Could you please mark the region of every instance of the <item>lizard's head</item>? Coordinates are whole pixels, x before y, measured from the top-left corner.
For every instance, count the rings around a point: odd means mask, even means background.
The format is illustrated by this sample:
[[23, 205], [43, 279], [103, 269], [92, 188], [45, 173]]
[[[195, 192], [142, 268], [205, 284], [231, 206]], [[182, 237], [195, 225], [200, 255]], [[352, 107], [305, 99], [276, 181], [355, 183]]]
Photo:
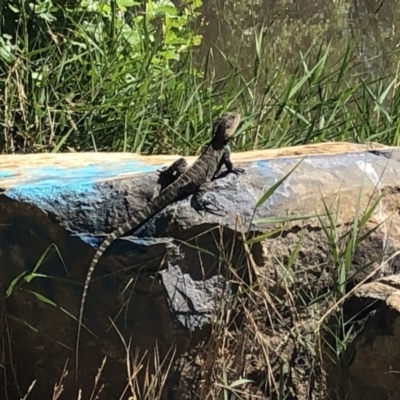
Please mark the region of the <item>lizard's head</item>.
[[235, 133], [236, 130], [241, 120], [240, 114], [235, 112], [227, 112], [220, 117], [214, 124], [213, 130], [214, 140], [217, 140], [225, 142], [229, 141]]

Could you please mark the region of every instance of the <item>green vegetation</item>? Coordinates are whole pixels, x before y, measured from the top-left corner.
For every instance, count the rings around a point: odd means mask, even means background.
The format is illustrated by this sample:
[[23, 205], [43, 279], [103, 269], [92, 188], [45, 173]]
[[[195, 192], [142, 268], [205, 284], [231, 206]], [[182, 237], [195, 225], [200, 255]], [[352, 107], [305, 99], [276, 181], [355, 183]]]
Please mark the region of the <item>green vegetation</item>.
[[200, 0], [185, 1], [179, 9], [169, 0], [149, 1], [143, 6], [132, 0], [73, 0], [61, 2], [46, 0], [34, 3], [13, 0], [1, 4], [3, 18], [0, 40], [0, 118], [2, 125], [0, 148], [2, 153], [18, 152], [65, 151], [71, 148], [78, 151], [125, 151], [149, 153], [195, 153], [209, 136], [209, 124], [223, 110], [238, 108], [245, 117], [238, 144], [239, 149], [265, 148], [330, 140], [375, 141], [393, 145], [399, 145], [399, 96], [397, 76], [374, 77], [358, 69], [358, 58], [354, 56], [356, 45], [348, 44], [341, 57], [332, 60], [330, 47], [326, 46], [300, 56], [298, 67], [290, 76], [283, 70], [278, 70], [269, 61], [268, 42], [264, 33], [254, 34], [255, 52], [251, 70], [242, 71], [226, 57], [226, 66], [216, 81], [211, 56], [200, 62], [194, 55], [202, 39], [192, 27], [199, 16]]

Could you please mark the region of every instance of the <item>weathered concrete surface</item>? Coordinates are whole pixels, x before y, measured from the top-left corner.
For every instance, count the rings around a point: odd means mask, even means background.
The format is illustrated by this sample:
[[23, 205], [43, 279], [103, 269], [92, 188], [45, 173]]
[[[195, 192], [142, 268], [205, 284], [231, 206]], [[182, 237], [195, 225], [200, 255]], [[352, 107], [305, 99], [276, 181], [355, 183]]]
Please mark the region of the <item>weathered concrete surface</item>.
[[[178, 356], [206, 337], [211, 316], [220, 298], [228, 299], [233, 289], [225, 277], [228, 264], [241, 269], [241, 241], [237, 231], [239, 215], [244, 231], [263, 232], [272, 224], [250, 224], [253, 217], [319, 214], [327, 224], [326, 205], [333, 214], [336, 227], [345, 227], [353, 223], [355, 214], [361, 215], [383, 194], [368, 223], [369, 228], [379, 226], [373, 234], [359, 245], [353, 259], [354, 276], [352, 281], [355, 285], [375, 271], [371, 278], [397, 274], [397, 257], [379, 267], [373, 261], [399, 247], [399, 199], [398, 179], [400, 168], [396, 150], [331, 143], [277, 151], [253, 152], [234, 156], [234, 162], [246, 167], [246, 176], [229, 175], [215, 181], [211, 193], [229, 213], [222, 216], [211, 215], [201, 216], [192, 208], [190, 198], [172, 204], [140, 229], [135, 236], [119, 239], [106, 253], [97, 267], [89, 292], [84, 319], [92, 333], [85, 331], [82, 336], [80, 373], [76, 383], [74, 373], [74, 348], [77, 323], [70, 315], [77, 316], [82, 286], [94, 249], [101, 241], [104, 233], [111, 231], [159, 192], [155, 171], [177, 157], [167, 157], [146, 159], [128, 154], [89, 154], [6, 156], [0, 158], [0, 256], [2, 291], [6, 291], [19, 275], [34, 270], [38, 275], [33, 279], [19, 280], [2, 306], [7, 316], [7, 331], [12, 332], [10, 352], [4, 354], [5, 364], [18, 365], [16, 378], [23, 395], [34, 378], [39, 378], [30, 398], [48, 398], [68, 358], [68, 376], [64, 381], [66, 398], [76, 398], [76, 389], [83, 386], [85, 399], [94, 383], [94, 376], [104, 356], [108, 358], [103, 374], [103, 398], [119, 398], [126, 384], [126, 352], [119, 335], [133, 346], [151, 350], [157, 342], [162, 356], [175, 344]], [[323, 288], [330, 285], [332, 270], [327, 255], [331, 249], [317, 218], [287, 223], [284, 233], [253, 248], [256, 263], [263, 268], [267, 277], [276, 281], [283, 274], [275, 260], [286, 261], [295, 249], [302, 229], [309, 233], [301, 245], [298, 262], [292, 271], [295, 283], [318, 279]], [[265, 190], [284, 176], [301, 161], [298, 167], [283, 185], [253, 214], [255, 203]], [[18, 392], [12, 374], [7, 374], [9, 394]], [[59, 252], [52, 250], [38, 266], [41, 256], [53, 243]], [[220, 260], [230, 246], [234, 249], [226, 264]], [[198, 252], [198, 248], [206, 249], [208, 253]], [[183, 240], [190, 245], [181, 245], [179, 240]], [[109, 322], [115, 319], [115, 327]]]

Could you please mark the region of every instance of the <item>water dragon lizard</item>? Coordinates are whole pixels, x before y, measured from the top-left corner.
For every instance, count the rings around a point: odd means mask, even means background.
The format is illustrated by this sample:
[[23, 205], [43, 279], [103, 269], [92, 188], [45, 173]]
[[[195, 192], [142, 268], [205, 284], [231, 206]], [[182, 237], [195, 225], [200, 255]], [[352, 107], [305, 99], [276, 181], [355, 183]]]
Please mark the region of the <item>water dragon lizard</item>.
[[228, 172], [238, 174], [245, 173], [242, 168], [234, 168], [230, 158], [230, 149], [228, 143], [233, 136], [240, 122], [240, 114], [233, 112], [227, 112], [214, 122], [211, 140], [203, 152], [189, 169], [184, 158], [177, 159], [169, 168], [161, 172], [171, 178], [172, 182], [165, 188], [146, 207], [137, 211], [135, 216], [107, 236], [96, 252], [91, 262], [84, 285], [80, 305], [76, 343], [76, 371], [78, 371], [78, 363], [79, 343], [82, 325], [84, 307], [89, 285], [95, 268], [99, 260], [107, 248], [118, 238], [128, 233], [133, 232], [171, 203], [181, 198], [195, 193], [195, 197], [200, 208], [205, 211], [211, 211], [212, 201], [206, 194], [206, 189], [209, 183], [221, 169], [222, 165], [226, 166]]

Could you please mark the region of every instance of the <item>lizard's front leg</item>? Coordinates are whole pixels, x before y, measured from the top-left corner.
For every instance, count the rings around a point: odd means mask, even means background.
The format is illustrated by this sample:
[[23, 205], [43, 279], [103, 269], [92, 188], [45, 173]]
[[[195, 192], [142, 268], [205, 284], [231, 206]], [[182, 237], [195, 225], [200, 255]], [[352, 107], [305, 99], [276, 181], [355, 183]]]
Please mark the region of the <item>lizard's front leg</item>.
[[[226, 145], [223, 151], [223, 153], [220, 161], [218, 165], [215, 173], [213, 179], [217, 179], [221, 177], [225, 176], [230, 173], [233, 173], [237, 175], [245, 174], [245, 170], [242, 168], [234, 167], [230, 158], [231, 151], [229, 145]], [[224, 164], [227, 170], [221, 173], [219, 173], [222, 166]]]
[[233, 173], [237, 175], [245, 174], [245, 170], [243, 168], [235, 167], [234, 167], [230, 158], [231, 152], [229, 145], [227, 145], [224, 150], [223, 156], [221, 161], [226, 167], [229, 173]]

